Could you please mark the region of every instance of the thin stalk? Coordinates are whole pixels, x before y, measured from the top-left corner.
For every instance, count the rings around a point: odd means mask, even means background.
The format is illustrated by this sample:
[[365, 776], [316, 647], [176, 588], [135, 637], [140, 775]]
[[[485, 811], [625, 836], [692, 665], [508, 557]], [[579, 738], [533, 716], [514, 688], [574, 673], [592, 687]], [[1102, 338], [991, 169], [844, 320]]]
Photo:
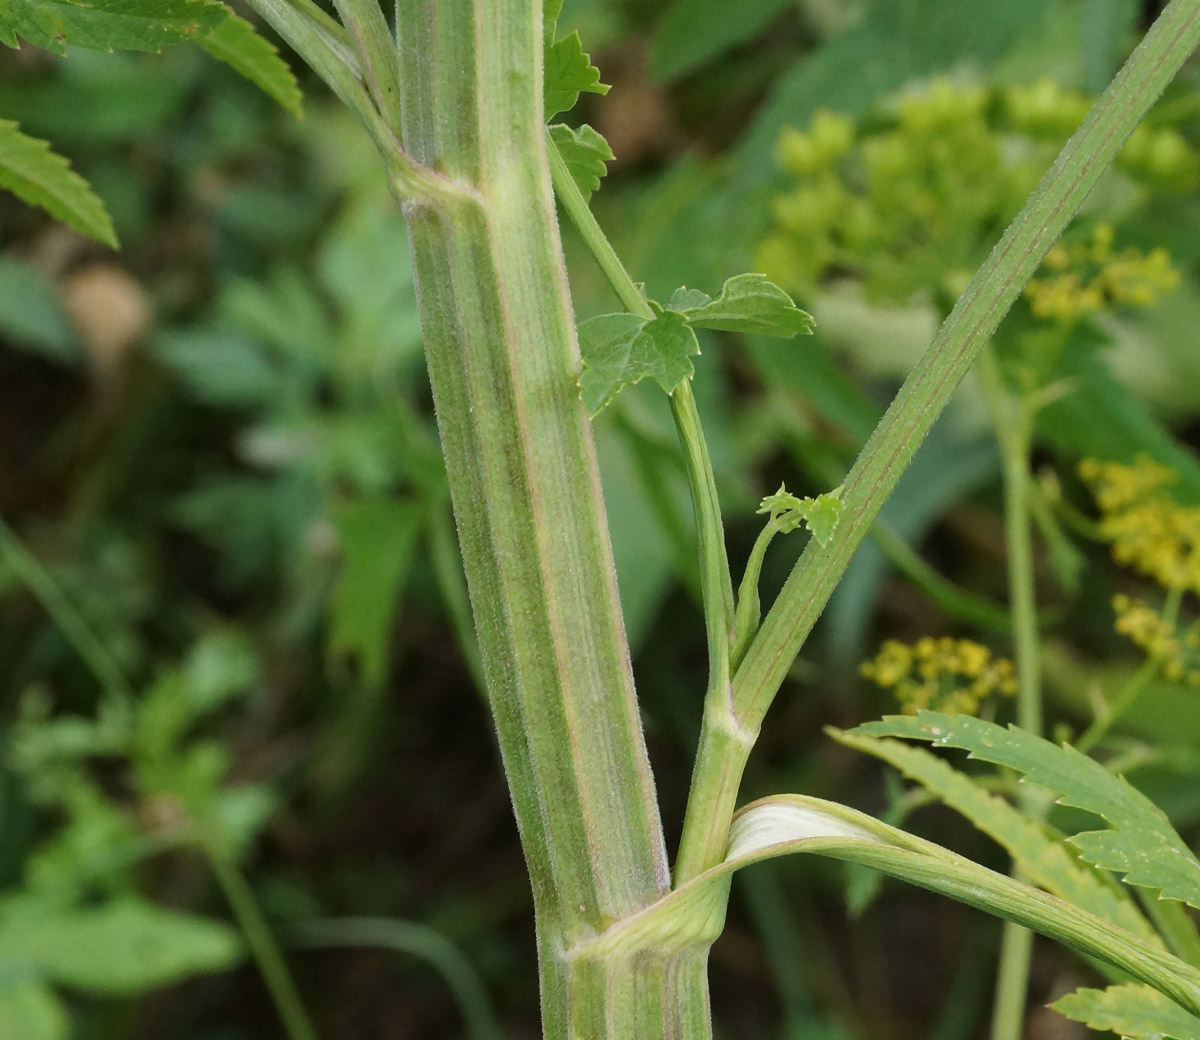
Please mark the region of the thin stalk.
[[[463, 193], [463, 188], [413, 160], [402, 145], [396, 131], [381, 114], [363, 83], [359, 57], [344, 29], [307, 0], [247, 0], [248, 4], [286, 41], [347, 107], [359, 117], [384, 161], [392, 191], [400, 199], [444, 200]], [[347, 0], [359, 6], [361, 0]]]
[[11, 569], [35, 597], [92, 675], [101, 689], [114, 706], [125, 713], [131, 710], [134, 698], [132, 690], [119, 665], [59, 584], [38, 559], [25, 549], [16, 533], [0, 517], [0, 560]]
[[[1103, 93], [962, 296], [874, 431], [844, 482], [842, 520], [825, 546], [811, 539], [733, 677], [733, 709], [747, 731], [756, 731], [794, 660], [859, 545], [938, 415], [1024, 286], [1143, 116], [1200, 40], [1200, 0], [1171, 0], [1107, 90]], [[727, 779], [695, 785], [711, 802], [688, 808], [688, 814], [719, 817], [705, 832], [727, 830], [736, 802], [741, 764], [721, 762], [718, 750], [701, 747], [697, 757]], [[722, 855], [715, 844], [697, 858], [707, 867], [716, 864]]]
[[251, 888], [231, 857], [216, 840], [206, 837], [201, 839], [201, 846], [238, 923], [282, 1021], [289, 1040], [317, 1040], [317, 1036], [285, 961]]
[[[709, 758], [697, 762], [689, 804], [704, 804], [709, 794], [696, 786], [726, 783], [716, 760], [748, 753], [757, 735], [743, 727], [733, 708], [730, 680], [730, 655], [735, 611], [733, 590], [714, 475], [690, 382], [684, 379], [670, 395], [672, 413], [683, 451], [697, 523], [709, 670], [702, 725]], [[553, 183], [559, 198], [627, 312], [649, 318], [655, 315], [600, 227], [574, 181], [552, 138], [546, 133]], [[676, 885], [691, 878], [702, 869], [701, 858], [723, 852], [726, 832], [709, 828], [709, 821], [691, 816], [685, 818], [683, 837], [673, 874]]]
[[399, 94], [399, 78], [396, 45], [378, 0], [334, 0], [334, 5], [342, 22], [353, 41], [361, 61], [362, 72], [372, 98], [387, 126], [398, 135], [402, 118]]
[[1012, 398], [1005, 387], [994, 352], [987, 349], [979, 358], [977, 368], [1002, 455], [1005, 510], [1005, 529], [1009, 593], [1017, 672], [1017, 725], [1039, 737], [1043, 730], [1040, 655], [1040, 641], [1038, 636], [1030, 502], [1030, 458], [1032, 450], [1033, 412], [1025, 397]]
[[[1030, 508], [1030, 460], [1032, 447], [1034, 405], [1025, 395], [1013, 399], [1006, 388], [993, 349], [984, 350], [976, 365], [1002, 453], [1008, 582], [1016, 662], [1018, 726], [1040, 737], [1042, 731], [1041, 650], [1037, 628], [1036, 597], [1032, 545], [1032, 518]], [[1033, 939], [1033, 932], [1007, 921], [1003, 930], [991, 1031], [992, 1040], [1020, 1040], [1024, 1030]], [[1027, 812], [1036, 813], [1039, 807], [1022, 791], [1021, 803]]]
[[[683, 451], [696, 517], [700, 547], [702, 588], [710, 657], [710, 692], [728, 683], [728, 647], [735, 608], [733, 591], [714, 473], [689, 380], [682, 381], [670, 396], [672, 413]], [[573, 179], [551, 135], [545, 134], [555, 193], [627, 312], [651, 319], [656, 316], [599, 225]]]
[[[1111, 728], [1129, 709], [1160, 670], [1160, 662], [1151, 657], [1131, 676], [1117, 693], [1111, 704], [1106, 704], [1104, 709], [1075, 743], [1076, 749], [1085, 754], [1089, 752], [1107, 735]], [[1177, 587], [1168, 590], [1162, 616], [1174, 625], [1181, 605], [1182, 589]]]

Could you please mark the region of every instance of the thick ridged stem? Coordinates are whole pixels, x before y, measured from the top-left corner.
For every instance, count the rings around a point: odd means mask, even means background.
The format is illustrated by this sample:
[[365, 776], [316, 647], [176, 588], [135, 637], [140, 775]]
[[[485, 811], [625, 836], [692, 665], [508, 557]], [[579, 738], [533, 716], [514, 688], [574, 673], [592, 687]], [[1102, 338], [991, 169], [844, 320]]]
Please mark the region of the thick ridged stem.
[[542, 975], [544, 1030], [548, 1038], [700, 1040], [709, 1035], [704, 963], [707, 942], [619, 949], [598, 958], [584, 949], [613, 922], [635, 915], [661, 897], [669, 884], [662, 835], [634, 692], [589, 422], [576, 387], [580, 363], [552, 195], [542, 116], [542, 3], [538, 0], [402, 0], [397, 9], [404, 150], [413, 160], [457, 186], [439, 202], [405, 202], [432, 385], [488, 692], [534, 891]]

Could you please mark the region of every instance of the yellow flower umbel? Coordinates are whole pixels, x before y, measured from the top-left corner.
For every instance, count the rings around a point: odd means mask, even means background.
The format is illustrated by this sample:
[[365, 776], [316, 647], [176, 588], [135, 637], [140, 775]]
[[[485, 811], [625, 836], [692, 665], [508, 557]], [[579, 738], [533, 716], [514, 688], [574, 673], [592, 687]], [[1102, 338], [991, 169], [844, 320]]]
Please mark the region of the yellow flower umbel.
[[1099, 529], [1103, 537], [1111, 543], [1113, 559], [1144, 574], [1167, 591], [1166, 603], [1159, 610], [1145, 601], [1122, 594], [1114, 597], [1115, 629], [1145, 651], [1148, 657], [1158, 662], [1165, 678], [1200, 686], [1200, 621], [1181, 628], [1178, 619], [1180, 603], [1185, 592], [1200, 596], [1200, 508], [1178, 505], [1166, 489], [1179, 478], [1173, 470], [1141, 455], [1130, 465], [1085, 459], [1078, 468], [1082, 480], [1088, 485], [1100, 509]]
[[[928, 292], [945, 304], [955, 299], [1057, 152], [1091, 107], [1092, 98], [1046, 79], [1023, 86], [992, 88], [973, 82], [941, 77], [907, 87], [860, 120], [821, 109], [806, 129], [784, 128], [777, 144], [777, 160], [787, 186], [771, 200], [772, 228], [759, 245], [755, 266], [781, 285], [806, 294], [828, 278], [859, 280], [869, 300], [901, 304]], [[1064, 251], [1064, 270], [1048, 269], [1035, 293], [1046, 316], [1074, 318], [1111, 302], [1139, 305], [1174, 286], [1165, 252], [1104, 257], [1105, 276], [1094, 286], [1091, 270], [1062, 279], [1071, 257]], [[1141, 126], [1135, 131], [1119, 159], [1124, 194], [1137, 198], [1164, 191], [1190, 191], [1200, 179], [1200, 153], [1171, 125]]]
[[1116, 255], [1112, 248], [1114, 233], [1111, 224], [1101, 223], [1095, 227], [1091, 241], [1053, 247], [1043, 262], [1041, 274], [1030, 281], [1024, 292], [1036, 317], [1070, 323], [1086, 315], [1122, 306], [1149, 307], [1179, 285], [1179, 275], [1165, 250], [1158, 247], [1146, 255], [1133, 248]]
[[1200, 596], [1200, 508], [1178, 505], [1165, 489], [1178, 478], [1174, 471], [1140, 455], [1131, 466], [1085, 459], [1079, 466], [1080, 477], [1091, 489], [1101, 511], [1099, 526], [1102, 534], [1112, 545], [1115, 562], [1132, 567], [1169, 590], [1190, 591]]
[[989, 650], [979, 643], [963, 639], [924, 637], [911, 646], [891, 639], [883, 643], [876, 657], [860, 666], [861, 674], [883, 688], [892, 690], [899, 703], [910, 714], [922, 709], [932, 709], [951, 714], [977, 714], [984, 699], [993, 694], [1010, 696], [1017, 692], [1013, 664], [1005, 658], [994, 658]]
[[1116, 617], [1115, 630], [1143, 649], [1148, 657], [1158, 662], [1165, 678], [1176, 681], [1184, 681], [1193, 686], [1200, 686], [1200, 633], [1194, 625], [1181, 632], [1175, 622], [1161, 614], [1145, 601], [1120, 594], [1113, 597], [1112, 604]]

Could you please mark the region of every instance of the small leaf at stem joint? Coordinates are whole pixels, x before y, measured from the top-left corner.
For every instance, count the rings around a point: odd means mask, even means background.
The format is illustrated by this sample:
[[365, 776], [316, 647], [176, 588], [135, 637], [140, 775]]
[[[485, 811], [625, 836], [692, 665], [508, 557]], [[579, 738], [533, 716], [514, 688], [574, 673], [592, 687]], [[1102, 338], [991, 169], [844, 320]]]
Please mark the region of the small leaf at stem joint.
[[584, 51], [577, 31], [555, 42], [545, 53], [545, 115], [547, 119], [561, 112], [569, 111], [576, 103], [581, 92], [607, 94], [611, 86], [600, 82], [600, 72], [591, 62], [589, 55]]
[[651, 376], [668, 395], [683, 381], [695, 374], [691, 357], [700, 353], [695, 335], [681, 315], [668, 311], [652, 319], [626, 313], [602, 315], [583, 322], [579, 327], [579, 338], [584, 367], [579, 382], [582, 398], [590, 416], [595, 416], [621, 389]]

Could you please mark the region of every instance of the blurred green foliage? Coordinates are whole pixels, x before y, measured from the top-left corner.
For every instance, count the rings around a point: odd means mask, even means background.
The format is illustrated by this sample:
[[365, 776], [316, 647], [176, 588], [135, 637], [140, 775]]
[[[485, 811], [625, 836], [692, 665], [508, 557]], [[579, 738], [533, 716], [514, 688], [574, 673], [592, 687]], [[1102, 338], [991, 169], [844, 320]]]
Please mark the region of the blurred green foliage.
[[[0, 990], [0, 1036], [220, 1040], [276, 1035], [266, 996], [244, 957], [205, 856], [239, 863], [279, 934], [318, 915], [386, 915], [434, 929], [459, 948], [513, 1037], [536, 1036], [537, 996], [527, 888], [488, 727], [427, 384], [403, 223], [355, 127], [308, 83], [301, 122], [207, 55], [170, 46], [161, 54], [0, 54], [0, 116], [55, 144], [108, 204], [123, 252], [92, 245], [8, 196], [0, 205], [0, 516], [99, 646], [100, 664], [9, 554], [0, 554], [0, 647], [4, 761], [0, 797], [0, 958], [21, 982]], [[755, 0], [732, 9], [708, 0], [565, 0], [559, 34], [577, 30], [612, 93], [584, 97], [576, 114], [605, 134], [617, 157], [591, 203], [629, 269], [660, 300], [682, 284], [714, 290], [792, 227], [806, 235], [867, 199], [853, 256], [791, 237], [779, 267], [817, 319], [817, 335], [790, 343], [701, 329], [694, 381], [739, 570], [760, 531], [754, 508], [782, 480], [800, 496], [834, 488], [890, 396], [1072, 122], [1130, 49], [1145, 12], [1133, 1]], [[1082, 243], [1106, 220], [1120, 249], [1168, 250], [1180, 285], [1148, 309], [1106, 309], [1057, 332], [1020, 305], [1002, 338], [1007, 377], [1062, 389], [1037, 417], [1037, 465], [1045, 471], [1038, 581], [1046, 614], [1049, 713], [1069, 730], [1087, 725], [1091, 690], [1118, 686], [1141, 660], [1113, 634], [1109, 595], [1139, 586], [1078, 532], [1089, 501], [1073, 474], [1080, 458], [1127, 461], [1144, 452], [1178, 471], [1181, 500], [1200, 501], [1196, 440], [1200, 410], [1200, 204], [1190, 172], [1200, 134], [1200, 96], [1194, 68], [1175, 84], [1071, 234]], [[872, 806], [896, 823], [912, 800], [820, 737], [821, 723], [856, 724], [888, 706], [854, 674], [882, 637], [969, 636], [1005, 652], [1005, 632], [978, 624], [1005, 599], [998, 460], [972, 387], [964, 386], [883, 513], [887, 533], [861, 551], [767, 727], [743, 797], [789, 788]], [[714, 1008], [724, 1036], [880, 1038], [976, 1036], [983, 1027], [993, 925], [890, 890], [855, 924], [841, 910], [843, 879], [833, 868], [778, 862], [747, 872], [714, 958]], [[688, 490], [666, 403], [640, 385], [621, 394], [594, 422], [627, 622], [668, 831], [678, 826], [704, 690], [703, 637]], [[454, 997], [417, 958], [346, 950], [293, 953], [298, 977], [324, 1035], [461, 1036]], [[1200, 821], [1195, 700], [1159, 678], [1112, 732], [1112, 751], [1132, 756], [1131, 776], [1192, 833]], [[579, 319], [614, 311], [613, 296], [570, 231], [564, 232]], [[769, 602], [798, 550], [780, 538], [764, 557], [762, 588]], [[945, 105], [902, 141], [906, 105], [940, 84]], [[77, 962], [83, 934], [100, 965], [121, 960], [130, 975], [89, 975]], [[1033, 981], [1034, 1000], [1047, 996], [1066, 955], [1049, 954]], [[174, 959], [121, 957], [127, 944], [169, 944]], [[952, 830], [940, 836], [999, 866], [995, 852]], [[918, 979], [903, 944], [920, 943], [927, 962]], [[864, 163], [829, 174], [853, 144]], [[938, 207], [919, 209], [932, 177]], [[206, 972], [165, 992], [150, 987]], [[947, 232], [931, 252], [931, 222]]]

